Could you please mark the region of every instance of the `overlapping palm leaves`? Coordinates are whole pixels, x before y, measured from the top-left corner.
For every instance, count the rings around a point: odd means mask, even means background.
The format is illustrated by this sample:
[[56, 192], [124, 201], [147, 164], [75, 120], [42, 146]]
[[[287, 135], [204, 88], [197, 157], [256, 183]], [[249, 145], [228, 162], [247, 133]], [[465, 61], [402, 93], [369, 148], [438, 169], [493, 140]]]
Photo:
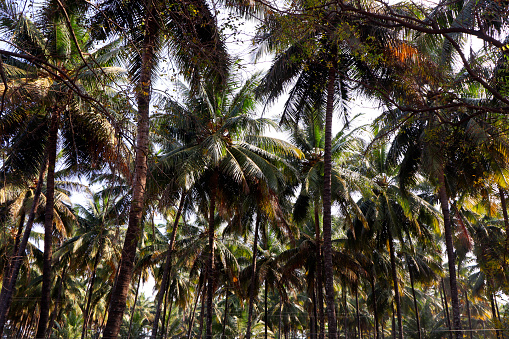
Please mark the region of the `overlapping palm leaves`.
[[270, 120], [253, 118], [255, 103], [253, 91], [257, 83], [255, 76], [240, 86], [231, 80], [223, 90], [211, 83], [203, 84], [198, 93], [194, 94], [188, 88], [183, 88], [183, 103], [173, 100], [165, 100], [167, 115], [161, 117], [166, 123], [165, 127], [168, 131], [168, 144], [171, 148], [158, 160], [170, 167], [179, 168], [176, 181], [187, 190], [192, 188], [196, 193], [200, 210], [209, 220], [209, 245], [210, 257], [207, 267], [208, 282], [207, 287], [207, 335], [210, 335], [212, 320], [212, 298], [214, 287], [214, 245], [216, 209], [220, 217], [226, 220], [236, 214], [232, 207], [237, 204], [239, 193], [257, 192], [257, 186], [265, 187], [264, 192], [277, 192], [284, 183], [285, 177], [281, 170], [286, 163], [281, 156], [300, 156], [300, 152], [287, 143], [277, 139], [261, 136], [262, 131], [269, 126], [274, 126]]
[[[119, 150], [115, 131], [110, 122], [104, 118], [90, 105], [79, 100], [68, 87], [66, 81], [41, 71], [35, 64], [26, 59], [20, 60], [11, 58], [3, 62], [12, 62], [9, 82], [12, 93], [8, 93], [8, 108], [2, 118], [2, 136], [12, 144], [9, 155], [3, 165], [8, 172], [16, 172], [21, 179], [30, 180], [39, 168], [41, 173], [48, 162], [46, 217], [45, 226], [45, 264], [43, 280], [43, 304], [38, 337], [44, 336], [48, 319], [50, 303], [49, 299], [51, 276], [52, 234], [55, 166], [60, 126], [62, 129], [64, 160], [69, 168], [85, 170], [96, 167], [100, 169], [106, 162], [118, 160], [115, 154]], [[67, 21], [60, 16], [61, 12], [51, 13], [49, 2], [34, 23], [14, 3], [2, 2], [3, 9], [1, 18], [5, 35], [12, 41], [13, 48], [26, 55], [33, 55], [45, 62], [65, 71], [67, 77], [75, 79], [74, 86], [81, 86], [105, 98], [111, 95], [103, 86], [114, 79], [104, 71], [102, 79], [98, 77], [91, 81], [90, 72], [99, 69], [95, 66], [88, 66], [93, 58], [105, 55], [104, 50], [113, 47], [108, 46], [85, 59], [82, 54], [90, 42], [87, 32], [79, 23], [80, 13], [76, 12], [67, 15]], [[3, 291], [0, 322], [3, 329], [5, 311], [10, 302]], [[114, 57], [114, 53], [110, 53], [109, 58], [103, 58], [103, 66], [107, 66]], [[14, 285], [16, 272], [10, 281]], [[24, 74], [25, 78], [19, 80], [19, 74]], [[31, 151], [31, 157], [27, 158], [27, 150]], [[97, 144], [86, 144], [92, 140]], [[120, 74], [117, 67], [114, 73]]]

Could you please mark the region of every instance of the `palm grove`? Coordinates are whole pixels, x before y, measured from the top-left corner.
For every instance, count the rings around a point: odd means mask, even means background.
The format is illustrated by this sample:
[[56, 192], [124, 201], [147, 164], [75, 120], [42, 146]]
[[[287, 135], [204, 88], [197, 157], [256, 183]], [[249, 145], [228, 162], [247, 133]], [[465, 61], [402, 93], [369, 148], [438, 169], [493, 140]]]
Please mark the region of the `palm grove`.
[[[506, 203], [509, 178], [507, 15], [508, 3], [498, 1], [454, 1], [434, 3], [306, 0], [285, 3], [265, 1], [77, 0], [18, 1], [1, 0], [0, 96], [1, 175], [0, 192], [1, 252], [0, 333], [7, 338], [198, 338], [503, 338], [509, 336], [504, 298], [508, 293], [509, 220]], [[231, 55], [226, 36], [239, 34], [244, 20], [256, 23], [256, 34], [250, 43], [254, 57], [272, 56], [268, 71], [247, 76], [242, 61]], [[352, 104], [359, 96], [373, 103], [381, 113], [370, 126], [361, 125]], [[159, 87], [163, 71], [169, 65], [176, 70], [169, 89]], [[155, 280], [154, 298], [145, 297], [140, 288], [149, 279]], [[70, 203], [70, 195], [78, 193], [87, 198], [83, 205]], [[270, 136], [275, 129], [286, 132], [286, 141]], [[285, 101], [280, 112], [272, 104], [277, 100]]]

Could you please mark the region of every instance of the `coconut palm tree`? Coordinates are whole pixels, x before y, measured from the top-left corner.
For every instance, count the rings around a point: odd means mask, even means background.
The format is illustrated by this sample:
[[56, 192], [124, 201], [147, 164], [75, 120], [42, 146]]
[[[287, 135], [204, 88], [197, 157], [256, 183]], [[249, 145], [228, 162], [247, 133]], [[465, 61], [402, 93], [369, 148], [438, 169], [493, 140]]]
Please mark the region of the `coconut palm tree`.
[[365, 162], [365, 166], [362, 171], [367, 176], [371, 177], [374, 183], [373, 195], [359, 200], [360, 207], [368, 221], [369, 229], [359, 228], [361, 234], [352, 234], [355, 239], [362, 242], [372, 236], [376, 237], [379, 244], [388, 243], [390, 256], [391, 270], [398, 323], [398, 337], [403, 339], [403, 326], [399, 282], [397, 271], [397, 264], [395, 238], [399, 239], [400, 245], [405, 242], [404, 234], [411, 234], [418, 235], [424, 241], [426, 237], [432, 237], [432, 229], [437, 229], [440, 219], [438, 214], [429, 203], [415, 194], [410, 192], [404, 195], [394, 182], [394, 175], [397, 168], [391, 167], [387, 160], [388, 152], [388, 146], [382, 145], [375, 149], [371, 150], [370, 155]]
[[133, 54], [130, 65], [130, 75], [136, 90], [137, 112], [137, 127], [135, 169], [129, 222], [125, 240], [121, 265], [115, 285], [104, 335], [113, 338], [118, 336], [125, 307], [127, 294], [131, 281], [136, 250], [140, 233], [140, 224], [143, 211], [147, 173], [147, 156], [149, 152], [149, 117], [152, 86], [160, 54], [167, 45], [167, 38], [171, 37], [170, 50], [177, 64], [185, 69], [184, 76], [188, 79], [192, 79], [195, 84], [203, 77], [214, 78], [219, 85], [228, 66], [228, 58], [224, 44], [217, 29], [215, 19], [207, 3], [198, 0], [189, 4], [173, 3], [161, 1], [128, 1], [122, 2], [106, 0], [99, 4], [97, 13], [94, 18], [97, 36], [104, 38], [116, 34], [127, 35], [127, 43]]
[[[30, 59], [10, 59], [11, 76], [9, 80], [11, 91], [7, 93], [8, 114], [3, 116], [3, 136], [10, 136], [17, 141], [16, 147], [34, 143], [34, 136], [41, 145], [33, 149], [40, 152], [33, 157], [34, 162], [47, 165], [45, 239], [45, 265], [43, 277], [43, 296], [37, 337], [43, 337], [46, 331], [49, 314], [51, 281], [51, 265], [52, 245], [55, 168], [60, 129], [63, 139], [64, 161], [75, 170], [95, 167], [99, 170], [102, 166], [101, 162], [117, 160], [115, 153], [124, 151], [117, 148], [117, 139], [111, 135], [114, 129], [111, 124], [89, 105], [79, 100], [72, 91], [67, 90], [67, 81], [47, 73], [40, 76], [39, 64]], [[22, 9], [9, 2], [4, 2], [1, 19], [5, 27], [4, 34], [13, 42], [11, 46], [22, 54], [34, 56], [46, 63], [65, 70], [66, 77], [74, 79], [74, 86], [81, 86], [86, 91], [96, 91], [96, 95], [107, 99], [108, 93], [103, 86], [112, 81], [111, 75], [119, 73], [120, 68], [109, 68], [110, 73], [104, 70], [98, 76], [99, 68], [110, 65], [116, 54], [111, 52], [112, 44], [88, 55], [88, 61], [84, 58], [83, 53], [91, 41], [80, 20], [80, 13], [76, 7], [76, 12], [52, 11], [50, 3], [41, 9], [40, 14], [35, 22], [24, 15]], [[0, 299], [0, 329], [3, 328], [6, 311], [10, 302], [9, 292], [6, 289]], [[13, 152], [4, 165], [11, 170], [19, 169], [20, 159]], [[9, 283], [2, 286], [7, 289], [15, 283], [17, 269], [13, 269]], [[101, 63], [91, 65], [91, 60], [102, 57]], [[30, 170], [35, 169], [32, 165], [24, 168]], [[104, 53], [105, 49], [110, 52], [109, 57]], [[23, 115], [24, 119], [12, 119]], [[94, 142], [93, 148], [86, 142]], [[92, 73], [97, 78], [92, 82]], [[71, 36], [75, 39], [62, 38]], [[26, 139], [27, 133], [32, 135]]]
[[274, 124], [269, 119], [253, 119], [255, 104], [253, 90], [257, 84], [255, 76], [242, 85], [229, 81], [226, 87], [221, 89], [211, 83], [204, 84], [199, 93], [194, 94], [187, 88], [183, 87], [184, 104], [171, 99], [166, 102], [168, 129], [173, 137], [181, 141], [181, 146], [165, 154], [160, 161], [164, 161], [180, 169], [180, 177], [176, 180], [199, 189], [200, 207], [208, 218], [209, 256], [207, 267], [207, 337], [211, 336], [212, 327], [213, 293], [215, 286], [214, 248], [216, 208], [220, 217], [226, 220], [233, 216], [233, 207], [236, 203], [237, 192], [247, 193], [255, 190], [255, 185], [263, 185], [276, 193], [284, 179], [278, 167], [284, 164], [283, 159], [277, 156], [300, 156], [300, 152], [289, 144], [277, 139], [261, 136], [263, 129]]

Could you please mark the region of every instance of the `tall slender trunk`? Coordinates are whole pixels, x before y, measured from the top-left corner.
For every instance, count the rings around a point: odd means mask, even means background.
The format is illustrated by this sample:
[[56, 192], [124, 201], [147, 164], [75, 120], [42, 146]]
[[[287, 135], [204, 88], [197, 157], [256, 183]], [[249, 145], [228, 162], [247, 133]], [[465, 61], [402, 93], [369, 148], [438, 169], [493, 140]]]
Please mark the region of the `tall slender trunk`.
[[265, 278], [265, 291], [264, 295], [265, 309], [264, 308], [265, 315], [264, 319], [265, 323], [264, 334], [265, 339], [267, 339], [268, 331], [267, 327], [268, 319], [268, 313], [267, 294], [267, 290], [268, 292], [267, 284], [268, 286], [267, 278]]
[[344, 307], [343, 313], [344, 331], [344, 335], [346, 339], [348, 338], [348, 333], [347, 312], [347, 303], [346, 290], [344, 284], [342, 287], [342, 292]]
[[398, 338], [403, 339], [403, 331], [402, 320], [401, 305], [398, 280], [397, 276], [396, 263], [394, 246], [392, 232], [388, 229], [389, 244], [390, 256], [391, 266], [391, 270], [395, 296], [394, 297], [396, 305], [396, 309], [398, 324]]
[[260, 212], [258, 210], [255, 225], [255, 229], [252, 254], [253, 254], [251, 274], [251, 279], [249, 289], [249, 300], [248, 315], [248, 319], [246, 329], [246, 334], [245, 339], [251, 339], [251, 329], [253, 309], [254, 303], [255, 291], [255, 287], [257, 278], [256, 277], [257, 273], [256, 266], [257, 253], [258, 237], [259, 226], [261, 219]]
[[473, 337], [473, 331], [472, 322], [471, 318], [470, 305], [468, 297], [467, 289], [465, 289], [464, 294], [465, 292], [465, 297], [467, 312], [469, 327], [469, 333], [470, 339], [474, 338]]
[[128, 331], [128, 335], [127, 339], [130, 339], [131, 335], [133, 320], [133, 318], [135, 310], [138, 297], [139, 293], [139, 289], [141, 281], [142, 276], [141, 271], [138, 278], [138, 280], [135, 295], [135, 297], [133, 305], [131, 309], [129, 324]]
[[414, 283], [414, 277], [413, 272], [410, 266], [408, 266], [409, 273], [410, 277], [412, 293], [413, 297], [414, 306], [415, 310], [416, 320], [418, 335], [418, 339], [421, 339], [422, 337], [420, 323], [418, 307], [418, 305], [415, 292]]
[[11, 257], [8, 263], [7, 269], [4, 273], [5, 274], [9, 275], [9, 273], [7, 270], [10, 270], [12, 266], [12, 260], [16, 255], [17, 254], [22, 235], [24, 222], [26, 217], [25, 212], [22, 212], [21, 216], [20, 214], [20, 219], [17, 231], [15, 238], [15, 242]]
[[283, 303], [282, 299], [280, 299], [279, 314], [279, 326], [278, 335], [278, 339], [281, 339], [282, 323], [282, 303]]
[[441, 283], [443, 298], [444, 305], [443, 306], [445, 311], [446, 317], [446, 322], [448, 326], [449, 332], [449, 338], [452, 339], [452, 330], [450, 318], [448, 305], [446, 292], [444, 280], [442, 277], [441, 282]]
[[102, 250], [102, 242], [103, 244], [102, 234], [100, 234], [99, 247], [95, 257], [93, 270], [90, 281], [89, 288], [87, 295], [86, 304], [83, 322], [82, 330], [81, 339], [85, 338], [86, 331], [88, 324], [89, 318], [89, 314], [91, 305], [93, 290], [98, 264], [99, 263]]
[[391, 304], [392, 312], [392, 335], [393, 339], [396, 339], [397, 337], [397, 332], [398, 332], [396, 328], [395, 312], [394, 307], [394, 303]]
[[309, 329], [310, 333], [309, 337], [312, 339], [317, 339], [317, 331], [318, 333], [317, 324], [317, 300], [315, 291], [316, 289], [316, 275], [312, 275], [314, 277], [310, 278], [312, 286], [308, 287], [308, 292], [312, 293], [311, 294], [311, 312], [309, 312]]
[[194, 306], [190, 317], [189, 324], [188, 335], [188, 339], [190, 339], [192, 335], [192, 331], [195, 315], [197, 306], [200, 298], [202, 294], [202, 291], [204, 283], [202, 283], [201, 285], [200, 283], [198, 290]]
[[371, 283], [373, 299], [374, 321], [375, 319], [375, 339], [378, 339], [379, 337], [379, 323], [377, 305], [377, 299], [375, 287], [374, 275], [375, 273], [373, 268], [373, 273], [371, 277]]
[[332, 254], [332, 235], [331, 204], [332, 200], [331, 195], [331, 183], [332, 161], [331, 151], [332, 137], [332, 124], [333, 120], [335, 81], [336, 71], [333, 64], [329, 69], [328, 77], [327, 92], [326, 117], [325, 122], [324, 173], [323, 210], [323, 263], [325, 278], [325, 285], [327, 308], [329, 339], [337, 339], [337, 325], [335, 311], [335, 297], [334, 292]]
[[316, 200], [314, 205], [315, 237], [316, 247], [317, 267], [316, 272], [317, 288], [316, 286], [317, 294], [318, 313], [319, 325], [319, 339], [324, 339], [325, 335], [325, 318], [323, 300], [323, 276], [322, 243], [320, 234], [319, 215], [319, 204]]
[[166, 258], [161, 285], [156, 298], [157, 301], [156, 306], [156, 310], [152, 330], [152, 339], [154, 339], [157, 337], [158, 325], [160, 316], [161, 304], [162, 304], [169, 280], [169, 276], [171, 269], [172, 254], [173, 254], [175, 240], [181, 213], [183, 209], [186, 197], [186, 192], [182, 192], [182, 194], [179, 205], [177, 213], [174, 221]]
[[210, 197], [208, 238], [209, 242], [209, 254], [207, 272], [208, 279], [207, 290], [207, 310], [206, 333], [206, 339], [212, 339], [212, 329], [213, 307], [213, 296], [215, 280], [215, 271], [214, 248], [214, 239], [215, 233], [214, 226], [216, 200], [219, 172], [215, 171], [212, 175], [211, 182]]
[[[55, 302], [55, 305], [61, 305], [60, 304], [60, 302], [66, 273], [68, 266], [64, 266], [61, 277], [59, 280], [57, 294]], [[49, 323], [48, 332], [48, 333], [47, 337], [50, 338], [54, 327], [55, 321], [57, 319], [57, 315], [61, 312], [61, 307], [60, 309], [56, 306], [55, 306], [52, 312]]]
[[205, 293], [206, 295], [206, 291], [203, 291], [201, 300], [202, 302], [201, 306], [200, 321], [198, 334], [198, 338], [203, 338], [203, 332], [204, 322], [206, 311], [206, 306], [205, 308], [206, 302], [206, 298]]
[[138, 243], [141, 233], [141, 223], [143, 211], [147, 173], [147, 157], [149, 150], [149, 117], [151, 93], [151, 75], [155, 59], [154, 54], [154, 43], [159, 26], [155, 21], [156, 14], [151, 2], [147, 1], [145, 28], [141, 51], [141, 69], [137, 92], [138, 115], [136, 145], [135, 170], [128, 226], [125, 236], [119, 271], [110, 300], [108, 318], [103, 334], [103, 339], [116, 339], [119, 333], [125, 308], [133, 273], [134, 263]]
[[48, 170], [46, 188], [45, 225], [44, 223], [44, 243], [43, 266], [42, 285], [39, 322], [37, 332], [35, 338], [45, 338], [49, 317], [49, 313], [51, 302], [52, 260], [53, 238], [54, 199], [55, 183], [55, 170], [57, 151], [58, 132], [60, 115], [59, 108], [55, 108], [51, 118], [51, 122], [50, 133], [48, 141]]
[[381, 339], [384, 339], [385, 335], [384, 337], [384, 330], [385, 332], [384, 325], [384, 319], [383, 314], [380, 322], [381, 324]]
[[503, 214], [505, 228], [506, 236], [505, 243], [504, 247], [503, 260], [502, 262], [504, 266], [507, 266], [506, 260], [507, 256], [507, 253], [509, 245], [509, 220], [507, 210], [507, 206], [505, 197], [505, 193], [502, 187], [498, 186], [499, 192], [499, 196], [501, 203], [501, 207]]
[[456, 275], [455, 255], [454, 251], [452, 235], [452, 225], [449, 206], [449, 199], [447, 194], [444, 171], [442, 168], [439, 174], [439, 198], [444, 220], [444, 234], [448, 259], [448, 263], [450, 278], [451, 300], [453, 315], [453, 324], [455, 332], [455, 337], [458, 339], [462, 338], [459, 302], [458, 289]]
[[223, 320], [223, 324], [222, 329], [221, 339], [225, 338], [226, 325], [227, 319], [228, 313], [227, 315], [228, 309], [228, 303], [229, 295], [229, 291], [226, 292], [225, 308]]
[[[174, 303], [174, 301], [172, 297], [170, 301], [170, 306], [168, 312], [166, 322], [165, 321], [165, 326], [163, 327], [163, 331], [164, 335], [163, 338], [167, 338], [168, 334], [169, 321], [170, 321], [171, 316]], [[167, 295], [167, 296], [170, 294], [168, 290]]]
[[361, 324], [359, 307], [358, 294], [358, 286], [356, 286], [355, 289], [355, 293], [356, 309], [357, 327], [359, 335], [359, 338], [362, 339], [362, 333]]
[[499, 326], [499, 320], [497, 316], [497, 314], [494, 294], [492, 292], [490, 295], [490, 299], [492, 311], [492, 317], [494, 326], [496, 329], [495, 331], [497, 339], [501, 339], [502, 338], [501, 335], [500, 330], [498, 330]]

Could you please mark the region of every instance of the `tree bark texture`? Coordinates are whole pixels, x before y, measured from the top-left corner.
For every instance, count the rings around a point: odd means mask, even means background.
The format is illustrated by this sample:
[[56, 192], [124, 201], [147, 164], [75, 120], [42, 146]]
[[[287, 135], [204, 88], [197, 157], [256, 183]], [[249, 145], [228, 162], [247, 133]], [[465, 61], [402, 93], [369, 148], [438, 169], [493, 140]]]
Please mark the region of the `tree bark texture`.
[[158, 26], [154, 19], [153, 8], [148, 5], [145, 23], [145, 30], [142, 48], [141, 65], [141, 73], [137, 93], [138, 116], [136, 146], [135, 169], [132, 198], [129, 215], [128, 227], [126, 232], [118, 276], [111, 295], [108, 318], [103, 335], [103, 339], [116, 339], [119, 333], [123, 315], [126, 307], [126, 302], [133, 273], [134, 263], [138, 242], [141, 232], [141, 223], [144, 204], [145, 190], [147, 175], [147, 159], [149, 139], [149, 117], [151, 93], [151, 73], [154, 62], [154, 41]]

